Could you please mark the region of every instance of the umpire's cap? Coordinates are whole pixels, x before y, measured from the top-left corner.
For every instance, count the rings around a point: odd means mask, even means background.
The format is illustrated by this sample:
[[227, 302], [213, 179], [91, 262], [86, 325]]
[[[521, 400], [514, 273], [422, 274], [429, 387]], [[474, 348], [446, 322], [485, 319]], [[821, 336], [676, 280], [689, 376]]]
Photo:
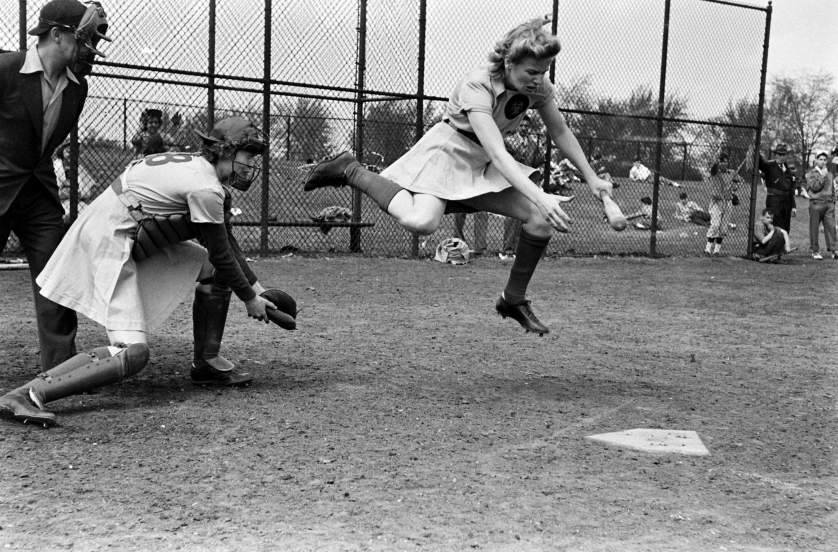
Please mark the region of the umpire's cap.
[[47, 32], [53, 27], [58, 27], [71, 32], [76, 31], [87, 9], [86, 6], [77, 0], [52, 0], [43, 6], [40, 12], [38, 25], [30, 30], [27, 34], [39, 36]]
[[789, 153], [788, 147], [785, 143], [780, 143], [776, 145], [774, 149], [774, 153], [781, 155], [785, 155]]

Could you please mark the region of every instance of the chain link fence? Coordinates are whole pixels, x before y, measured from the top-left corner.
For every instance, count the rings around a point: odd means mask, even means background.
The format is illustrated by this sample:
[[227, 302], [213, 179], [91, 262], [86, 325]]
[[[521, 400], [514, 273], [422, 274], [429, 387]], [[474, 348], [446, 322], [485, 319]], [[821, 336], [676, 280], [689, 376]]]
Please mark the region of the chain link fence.
[[[105, 0], [113, 43], [103, 45], [108, 57], [89, 78], [90, 93], [77, 131], [78, 155], [65, 160], [71, 195], [67, 210], [73, 216], [109, 184], [137, 154], [133, 145], [147, 109], [161, 110], [164, 140], [175, 150], [197, 149], [195, 130], [205, 131], [214, 121], [234, 113], [256, 121], [271, 138], [261, 182], [233, 198], [242, 213], [235, 218], [237, 240], [250, 251], [265, 254], [289, 251], [348, 251], [397, 256], [432, 255], [438, 242], [455, 234], [452, 216], [431, 236], [414, 236], [400, 227], [370, 201], [347, 188], [302, 193], [303, 164], [350, 148], [371, 168], [385, 168], [409, 148], [424, 131], [440, 119], [449, 93], [461, 76], [485, 60], [495, 41], [514, 25], [540, 15], [549, 14], [563, 47], [551, 72], [565, 117], [588, 155], [601, 154], [601, 163], [619, 185], [614, 196], [627, 214], [638, 210], [644, 197], [653, 199], [654, 228], [616, 233], [604, 223], [600, 205], [569, 172], [560, 177], [578, 198], [566, 208], [574, 219], [573, 233], [553, 238], [548, 252], [570, 255], [612, 254], [695, 255], [702, 252], [706, 228], [675, 219], [675, 204], [682, 192], [706, 209], [710, 199], [707, 171], [722, 150], [731, 156], [731, 168], [739, 167], [751, 145], [758, 151], [770, 9], [719, 0], [645, 0], [617, 3], [600, 0], [521, 0], [517, 2], [445, 2], [441, 0], [314, 0], [298, 2], [194, 0], [184, 2]], [[24, 30], [35, 26], [42, 2], [0, 0], [0, 49], [13, 50], [33, 45]], [[752, 234], [758, 177], [744, 170], [725, 251], [746, 254]], [[555, 180], [562, 154], [546, 143], [536, 124], [530, 142], [536, 141], [545, 183]], [[503, 218], [490, 215], [486, 238], [489, 251], [502, 249]], [[312, 220], [330, 206], [348, 210], [350, 220], [326, 227]], [[627, 178], [636, 158], [649, 168], [652, 176], [643, 182]], [[465, 228], [467, 242], [472, 238], [474, 216], [468, 216]]]

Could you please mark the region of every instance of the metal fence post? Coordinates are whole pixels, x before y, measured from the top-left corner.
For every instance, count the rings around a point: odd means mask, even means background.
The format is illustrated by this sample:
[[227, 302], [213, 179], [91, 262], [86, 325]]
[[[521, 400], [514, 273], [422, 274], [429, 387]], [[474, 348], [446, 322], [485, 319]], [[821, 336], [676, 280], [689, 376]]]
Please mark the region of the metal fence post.
[[[364, 138], [363, 134], [364, 124], [364, 113], [366, 57], [367, 5], [367, 0], [359, 0], [358, 48], [357, 53], [356, 112], [355, 116], [356, 130], [354, 149], [357, 159], [364, 163]], [[358, 190], [352, 187], [352, 222], [360, 222], [362, 205], [362, 193]], [[350, 230], [350, 252], [361, 252], [360, 228], [353, 226]]]
[[208, 126], [207, 131], [211, 129], [214, 125], [215, 99], [215, 71], [216, 43], [215, 39], [216, 33], [216, 0], [209, 0], [208, 45], [208, 75], [207, 82], [208, 86], [207, 95], [207, 104]]
[[[416, 114], [415, 129], [415, 140], [418, 141], [422, 136], [424, 132], [424, 95], [426, 34], [427, 14], [427, 0], [420, 0], [419, 13], [419, 26], [417, 72]], [[419, 253], [419, 235], [412, 232], [411, 239], [411, 256], [418, 257]]]
[[749, 207], [749, 223], [747, 253], [749, 257], [753, 254], [753, 248], [755, 236], [754, 231], [756, 212], [756, 204], [757, 188], [759, 180], [759, 161], [764, 112], [765, 92], [767, 73], [767, 63], [769, 46], [770, 30], [773, 8], [770, 0], [766, 9], [766, 16], [764, 32], [763, 53], [761, 69], [760, 87], [757, 112], [757, 128], [752, 161], [750, 202]]
[[661, 166], [665, 102], [668, 47], [671, 0], [665, 0], [665, 7], [662, 46], [660, 77], [657, 118], [657, 135], [655, 159], [655, 171], [653, 183], [652, 212], [652, 220], [650, 232], [650, 257], [656, 257], [656, 239], [660, 182], [660, 174]]
[[[270, 96], [271, 86], [271, 45], [272, 0], [265, 0], [264, 27], [263, 82], [263, 100], [262, 127], [265, 137], [270, 136], [270, 114], [271, 100]], [[269, 244], [269, 228], [268, 224], [269, 210], [269, 184], [270, 162], [270, 140], [266, 140], [266, 148], [262, 156], [262, 175], [261, 208], [260, 220], [261, 224], [260, 237], [260, 255], [267, 255]]]
[[123, 151], [127, 151], [128, 147], [127, 145], [128, 141], [127, 136], [128, 131], [127, 128], [127, 106], [128, 102], [127, 98], [123, 98], [123, 102], [122, 117], [123, 117], [122, 132]]
[[19, 0], [19, 49], [22, 51], [26, 50], [27, 42], [26, 43], [27, 35], [26, 23], [27, 17], [27, 0]]
[[[542, 172], [542, 188], [550, 184], [550, 171], [552, 155], [552, 139], [545, 139], [544, 158], [544, 169]], [[558, 20], [559, 0], [553, 0], [552, 4], [551, 21], [551, 33], [556, 36], [558, 27]], [[549, 75], [550, 82], [555, 86], [556, 62], [555, 57], [550, 64]]]

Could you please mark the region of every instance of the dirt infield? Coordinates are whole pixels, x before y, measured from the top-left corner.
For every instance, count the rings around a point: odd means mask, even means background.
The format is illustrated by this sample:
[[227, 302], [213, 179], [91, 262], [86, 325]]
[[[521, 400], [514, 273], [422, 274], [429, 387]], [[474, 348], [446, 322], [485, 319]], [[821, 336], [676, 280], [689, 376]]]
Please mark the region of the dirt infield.
[[[256, 371], [256, 382], [244, 389], [213, 391], [189, 384], [191, 310], [186, 303], [153, 339], [150, 367], [128, 382], [53, 403], [60, 425], [48, 430], [0, 420], [0, 549], [36, 551], [512, 550], [623, 551], [835, 551], [838, 501], [835, 332], [837, 262], [796, 258], [786, 265], [764, 265], [738, 259], [550, 258], [538, 269], [531, 290], [535, 310], [554, 332], [542, 338], [524, 334], [515, 323], [495, 316], [492, 306], [509, 267], [489, 257], [459, 268], [426, 260], [294, 256], [255, 262], [264, 284], [286, 288], [302, 305], [298, 332], [286, 332], [248, 320], [239, 304], [233, 306], [225, 339], [225, 354]], [[0, 271], [1, 391], [16, 386], [38, 372], [31, 294], [26, 271]], [[712, 454], [706, 457], [653, 455], [591, 443], [584, 436], [639, 427], [696, 430]], [[83, 320], [78, 342], [83, 350], [103, 343], [104, 331]]]

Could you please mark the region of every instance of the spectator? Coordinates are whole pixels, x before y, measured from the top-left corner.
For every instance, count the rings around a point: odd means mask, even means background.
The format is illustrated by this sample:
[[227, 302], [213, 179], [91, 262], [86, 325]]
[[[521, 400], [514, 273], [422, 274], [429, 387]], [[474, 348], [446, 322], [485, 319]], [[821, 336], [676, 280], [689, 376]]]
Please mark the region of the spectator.
[[736, 176], [733, 171], [729, 169], [729, 157], [727, 153], [721, 153], [711, 168], [708, 182], [711, 193], [711, 200], [709, 208], [710, 222], [706, 235], [707, 240], [704, 254], [717, 256], [721, 254], [721, 246], [729, 227], [733, 194], [735, 190]]
[[703, 226], [709, 226], [711, 218], [710, 214], [702, 209], [698, 204], [691, 200], [688, 200], [688, 195], [686, 191], [679, 194], [679, 200], [675, 205], [675, 212], [674, 219]]
[[790, 218], [796, 215], [796, 205], [794, 192], [796, 187], [794, 174], [786, 162], [788, 147], [780, 142], [773, 150], [775, 157], [771, 160], [766, 160], [760, 152], [759, 159], [759, 170], [762, 174], [766, 189], [765, 208], [771, 212], [773, 217], [773, 224], [790, 233]]
[[[628, 221], [639, 219], [634, 224], [635, 228], [642, 230], [646, 230], [651, 229], [652, 223], [653, 208], [652, 207], [652, 200], [650, 196], [645, 196], [640, 199], [641, 206], [639, 210], [632, 214], [625, 216]], [[658, 224], [657, 230], [661, 229]]]
[[[637, 182], [651, 182], [654, 173], [642, 163], [642, 158], [638, 156], [635, 159], [629, 173], [629, 180]], [[680, 184], [659, 174], [659, 180], [661, 184], [665, 184], [674, 187], [680, 187]]]
[[107, 22], [102, 7], [94, 3], [87, 6], [76, 0], [51, 0], [42, 7], [37, 25], [28, 32], [38, 39], [27, 51], [1, 53], [0, 58], [0, 156], [0, 251], [5, 247], [11, 232], [17, 236], [27, 258], [31, 275], [40, 348], [41, 370], [48, 370], [76, 353], [77, 313], [42, 297], [35, 280], [64, 235], [63, 212], [53, 165], [53, 153], [78, 122], [88, 91], [86, 76], [90, 73], [95, 55], [102, 55], [96, 48], [100, 38], [107, 30]]
[[609, 171], [605, 160], [601, 152], [597, 149], [592, 156], [591, 161], [591, 166], [600, 178], [612, 182], [613, 188], [618, 188], [619, 184], [615, 181], [613, 179]]
[[134, 136], [131, 141], [137, 158], [168, 151], [172, 141], [171, 137], [161, 132], [163, 112], [158, 109], [146, 109], [141, 116], [140, 121], [141, 128]]
[[834, 214], [835, 200], [834, 175], [826, 169], [828, 156], [824, 150], [816, 154], [814, 167], [805, 175], [806, 186], [805, 190], [808, 194], [809, 202], [809, 226], [810, 248], [812, 257], [817, 260], [824, 259], [819, 249], [819, 228], [823, 225], [827, 253], [831, 253], [833, 259], [838, 258], [835, 248], [836, 242], [836, 223]]
[[753, 253], [752, 258], [760, 262], [778, 262], [783, 255], [792, 251], [788, 234], [785, 230], [775, 225], [773, 221], [773, 213], [767, 208], [762, 211], [761, 219], [762, 225], [762, 232], [757, 234], [757, 238], [753, 245]]

